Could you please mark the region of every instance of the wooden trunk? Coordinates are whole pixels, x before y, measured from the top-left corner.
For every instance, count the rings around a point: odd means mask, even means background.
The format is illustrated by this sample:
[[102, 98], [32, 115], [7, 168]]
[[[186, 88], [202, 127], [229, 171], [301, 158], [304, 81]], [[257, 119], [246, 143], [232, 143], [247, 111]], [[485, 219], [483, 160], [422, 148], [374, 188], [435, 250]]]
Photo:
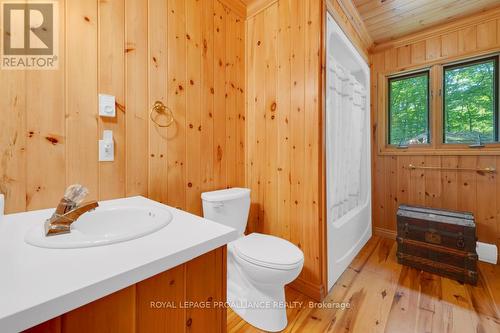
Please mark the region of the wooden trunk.
[[476, 251], [476, 231], [473, 214], [467, 213], [401, 205], [397, 213], [397, 238], [398, 246], [397, 255], [399, 263], [451, 278], [459, 281], [473, 284], [477, 284], [477, 261], [478, 257]]

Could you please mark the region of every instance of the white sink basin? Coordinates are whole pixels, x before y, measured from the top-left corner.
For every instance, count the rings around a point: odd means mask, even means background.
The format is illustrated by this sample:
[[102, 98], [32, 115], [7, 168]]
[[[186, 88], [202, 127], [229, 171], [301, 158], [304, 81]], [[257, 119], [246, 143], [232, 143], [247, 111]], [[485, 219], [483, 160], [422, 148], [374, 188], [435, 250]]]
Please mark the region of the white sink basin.
[[89, 212], [83, 215], [75, 222], [71, 225], [71, 233], [46, 237], [44, 231], [44, 221], [40, 221], [40, 223], [28, 231], [25, 236], [26, 243], [39, 247], [64, 249], [65, 248], [76, 248], [91, 247], [111, 244], [136, 239], [158, 231], [170, 223], [172, 219], [172, 215], [168, 210], [154, 207], [107, 206], [109, 207], [98, 207], [95, 211]]

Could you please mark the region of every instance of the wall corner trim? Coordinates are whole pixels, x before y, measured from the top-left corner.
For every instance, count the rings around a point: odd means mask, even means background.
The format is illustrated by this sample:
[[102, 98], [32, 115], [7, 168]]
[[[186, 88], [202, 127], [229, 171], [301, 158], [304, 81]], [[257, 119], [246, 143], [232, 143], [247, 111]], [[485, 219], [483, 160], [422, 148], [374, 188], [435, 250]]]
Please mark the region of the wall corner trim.
[[279, 1], [280, 0], [255, 0], [253, 1], [252, 1], [247, 5], [246, 16], [248, 18], [252, 17], [256, 15], [261, 12], [275, 3]]
[[218, 1], [222, 4], [227, 7], [232, 11], [238, 16], [243, 19], [245, 19], [247, 15], [247, 6], [240, 0], [216, 0]]

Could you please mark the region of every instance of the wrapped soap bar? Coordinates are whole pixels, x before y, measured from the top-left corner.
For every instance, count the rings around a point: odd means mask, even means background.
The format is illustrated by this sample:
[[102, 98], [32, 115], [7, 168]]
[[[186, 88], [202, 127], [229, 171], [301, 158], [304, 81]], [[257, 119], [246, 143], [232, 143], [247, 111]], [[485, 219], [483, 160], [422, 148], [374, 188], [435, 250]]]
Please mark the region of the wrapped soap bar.
[[78, 206], [84, 199], [89, 193], [88, 189], [83, 186], [78, 184], [74, 184], [69, 186], [66, 190], [64, 196], [61, 200], [56, 210], [55, 214], [62, 215], [72, 210]]

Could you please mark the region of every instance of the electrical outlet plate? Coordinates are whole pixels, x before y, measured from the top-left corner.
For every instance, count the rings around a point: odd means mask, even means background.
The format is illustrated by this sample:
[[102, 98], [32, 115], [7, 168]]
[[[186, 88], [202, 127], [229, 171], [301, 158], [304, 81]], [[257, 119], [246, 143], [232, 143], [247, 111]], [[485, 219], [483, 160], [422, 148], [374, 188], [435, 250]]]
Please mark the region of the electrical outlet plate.
[[102, 162], [107, 162], [114, 161], [114, 147], [113, 134], [111, 130], [105, 130], [103, 133], [103, 139], [99, 141], [99, 161]]

